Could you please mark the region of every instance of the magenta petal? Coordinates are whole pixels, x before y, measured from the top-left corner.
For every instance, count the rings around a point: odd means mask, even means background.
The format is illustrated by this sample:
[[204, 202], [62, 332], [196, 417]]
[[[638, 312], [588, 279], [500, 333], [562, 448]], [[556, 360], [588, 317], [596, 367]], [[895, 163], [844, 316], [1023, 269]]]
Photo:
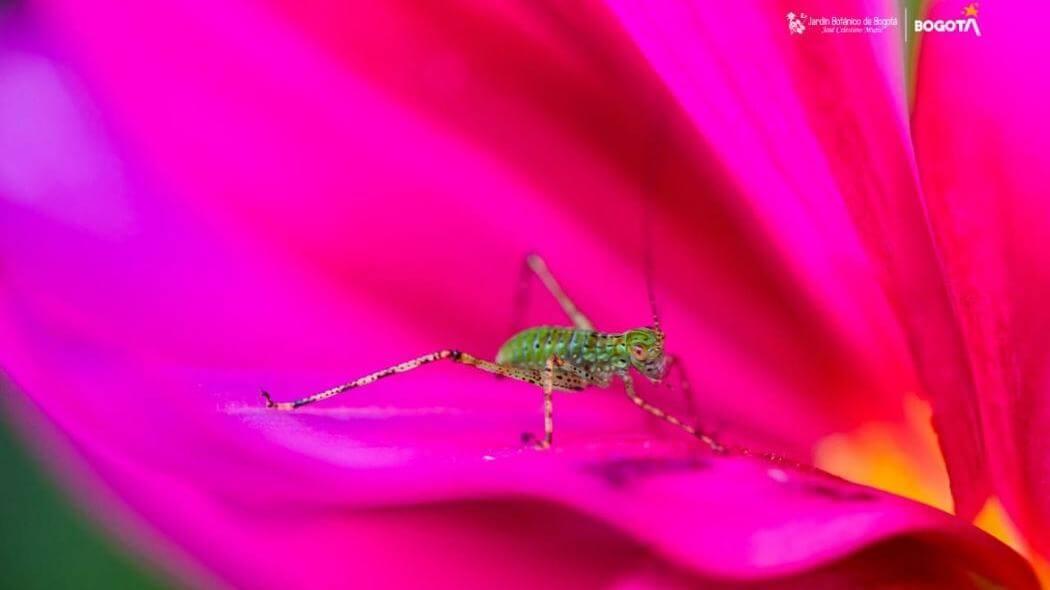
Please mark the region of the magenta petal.
[[[499, 578], [514, 588], [567, 579], [588, 585], [606, 584], [646, 568], [692, 580], [753, 581], [775, 579], [821, 580], [828, 588], [871, 576], [910, 576], [908, 563], [920, 556], [944, 575], [970, 581], [975, 576], [1012, 588], [1037, 587], [1024, 559], [967, 523], [930, 508], [832, 478], [746, 458], [712, 458], [688, 444], [644, 443], [628, 434], [608, 438], [567, 436], [552, 454], [520, 449], [506, 434], [537, 418], [533, 413], [499, 414], [461, 410], [363, 406], [291, 415], [236, 403], [213, 415], [200, 411], [208, 392], [245, 389], [262, 375], [229, 377], [207, 372], [165, 369], [145, 362], [132, 369], [125, 355], [109, 355], [66, 340], [61, 349], [47, 331], [22, 317], [16, 339], [9, 330], [0, 350], [16, 378], [62, 432], [101, 482], [170, 543], [230, 584], [251, 587], [328, 586], [347, 583], [390, 586], [430, 577], [437, 588], [472, 585]], [[563, 420], [565, 429], [585, 429], [576, 413]], [[69, 367], [90, 355], [90, 362], [71, 375]]]
[[[171, 546], [230, 585], [265, 588], [397, 585], [425, 579], [434, 587], [492, 584], [638, 587], [717, 580], [726, 585], [779, 579], [786, 587], [914, 577], [916, 556], [938, 566], [945, 580], [1034, 588], [1032, 572], [1018, 555], [972, 526], [933, 509], [828, 477], [742, 457], [714, 458], [633, 408], [618, 390], [557, 398], [558, 447], [548, 454], [521, 447], [517, 435], [540, 422], [535, 388], [491, 379], [460, 366], [433, 366], [293, 415], [261, 408], [259, 387], [288, 397], [455, 341], [482, 354], [498, 345], [516, 268], [507, 262], [526, 249], [541, 220], [546, 246], [585, 267], [576, 280], [598, 316], [625, 325], [645, 313], [645, 302], [608, 301], [603, 295], [638, 291], [640, 272], [625, 262], [620, 241], [597, 233], [486, 152], [416, 116], [299, 45], [266, 42], [289, 39], [247, 13], [237, 51], [208, 53], [207, 40], [228, 39], [230, 30], [120, 10], [103, 19], [93, 10], [68, 30], [83, 36], [92, 87], [112, 109], [99, 117], [129, 136], [120, 141], [94, 126], [45, 138], [85, 145], [112, 157], [117, 170], [106, 182], [84, 182], [31, 193], [26, 183], [10, 183], [0, 195], [0, 360], [5, 372], [60, 435], [97, 483]], [[819, 365], [797, 380], [780, 364], [773, 372], [724, 377], [742, 391], [739, 408], [759, 410], [781, 437], [801, 426], [803, 442], [827, 425], [790, 400], [791, 386], [815, 378]], [[18, 87], [45, 100], [19, 102], [27, 114], [41, 119], [72, 93], [64, 70], [43, 59], [29, 69], [59, 82]], [[196, 67], [148, 50], [151, 38], [176, 30], [204, 46], [184, 44]], [[712, 336], [682, 332], [683, 351], [753, 366], [745, 355], [723, 353]], [[42, 150], [17, 155], [55, 179], [77, 180], [75, 171]], [[238, 86], [210, 68], [218, 55], [253, 67]], [[71, 203], [71, 191], [113, 213], [87, 219], [53, 203]], [[693, 307], [672, 299], [667, 314], [688, 327]], [[280, 107], [286, 92], [302, 101], [265, 126], [267, 109]], [[303, 86], [277, 84], [266, 66], [285, 74], [305, 71]], [[870, 342], [871, 334], [840, 329], [848, 342]], [[112, 145], [140, 147], [145, 165]], [[147, 48], [120, 53], [129, 35]], [[861, 365], [893, 361], [872, 353]], [[905, 568], [887, 576], [887, 563]]]
[[[800, 38], [789, 34], [788, 27], [771, 16], [799, 9], [794, 3], [780, 3], [778, 11], [761, 2], [734, 2], [700, 8], [688, 2], [657, 3], [626, 1], [613, 3], [624, 25], [691, 118], [698, 131], [710, 142], [743, 190], [743, 196], [800, 283], [808, 286], [819, 305], [853, 338], [854, 356], [875, 364], [889, 361], [871, 348], [905, 347], [918, 374], [918, 385], [899, 374], [900, 366], [883, 367], [879, 380], [891, 391], [917, 388], [932, 400], [935, 422], [949, 470], [957, 513], [972, 518], [988, 495], [981, 430], [967, 358], [919, 198], [905, 108], [900, 40], [895, 30], [881, 35], [810, 34]], [[805, 10], [814, 15], [895, 16], [897, 6], [891, 2], [806, 2]]]
[[[878, 579], [887, 583], [988, 580], [1011, 588], [1035, 588], [1034, 578], [1022, 558], [975, 527], [930, 508], [818, 474], [801, 472], [749, 458], [711, 458], [674, 432], [665, 438], [616, 391], [558, 398], [558, 449], [539, 454], [521, 446], [516, 434], [537, 426], [536, 390], [521, 384], [493, 382], [462, 367], [433, 366], [317, 409], [291, 414], [275, 413], [259, 406], [258, 387], [305, 392], [382, 361], [419, 337], [414, 330], [361, 295], [333, 301], [326, 283], [214, 233], [191, 212], [141, 187], [130, 191], [126, 210], [132, 230], [101, 235], [34, 205], [35, 201], [4, 199], [0, 234], [5, 289], [0, 297], [0, 357], [5, 371], [52, 425], [94, 482], [119, 499], [120, 510], [163, 541], [155, 551], [164, 558], [188, 561], [235, 587], [401, 586], [427, 579], [431, 587], [490, 585], [494, 579], [507, 587], [535, 587], [556, 582], [582, 586], [731, 585], [774, 580], [783, 587], [840, 587]], [[383, 334], [394, 342], [373, 341], [379, 350], [364, 359], [346, 351], [346, 337], [364, 333]], [[931, 581], [914, 566], [917, 559], [940, 566]]]
[[[1046, 10], [1044, 5], [1035, 2], [981, 3], [979, 18], [982, 34], [923, 35], [917, 76], [914, 121], [917, 153], [928, 207], [967, 342], [978, 388], [988, 459], [996, 490], [1010, 514], [1044, 555], [1050, 553], [1050, 501], [1045, 493], [1050, 477], [1046, 432], [1050, 425], [1050, 338], [1050, 311], [1044, 296], [1050, 289], [1050, 263], [1045, 253], [1050, 227], [1050, 111], [1050, 67], [1045, 59], [1025, 59], [1046, 54], [1048, 48], [1043, 19], [1031, 17]], [[959, 18], [959, 6], [946, 2], [933, 4], [930, 18]]]
[[[113, 8], [49, 2], [50, 22], [150, 169], [213, 223], [267, 254], [285, 258], [330, 289], [336, 306], [357, 307], [352, 340], [341, 360], [344, 370], [374, 366], [409, 351], [453, 345], [487, 356], [506, 338], [519, 260], [530, 249], [544, 253], [576, 299], [603, 328], [620, 329], [649, 322], [642, 267], [641, 212], [648, 206], [656, 217], [657, 285], [673, 349], [685, 356], [706, 414], [748, 437], [804, 457], [819, 436], [898, 411], [901, 393], [916, 388], [905, 340], [847, 212], [835, 199], [826, 169], [813, 204], [768, 175], [780, 166], [758, 151], [753, 184], [743, 183], [740, 160], [727, 169], [723, 162], [756, 147], [724, 142], [736, 134], [734, 118], [698, 139], [691, 116], [668, 92], [619, 15], [602, 6], [582, 5], [573, 9], [463, 2], [441, 10], [390, 3], [277, 8], [244, 5]], [[295, 359], [333, 358], [329, 352], [297, 350], [293, 343], [276, 343]], [[377, 336], [379, 312], [402, 323], [402, 333]], [[532, 316], [536, 323], [559, 321], [557, 309], [543, 301], [547, 313]], [[710, 79], [724, 96], [724, 79]], [[819, 161], [815, 142], [805, 154]]]

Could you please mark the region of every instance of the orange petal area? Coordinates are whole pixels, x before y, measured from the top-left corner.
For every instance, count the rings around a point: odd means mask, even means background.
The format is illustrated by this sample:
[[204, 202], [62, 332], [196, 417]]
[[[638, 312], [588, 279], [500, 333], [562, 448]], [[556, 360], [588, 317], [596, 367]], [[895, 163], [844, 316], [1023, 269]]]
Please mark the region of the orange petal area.
[[[912, 393], [904, 398], [903, 419], [899, 422], [870, 422], [851, 432], [829, 435], [818, 442], [814, 453], [816, 466], [849, 480], [874, 487], [924, 503], [948, 512], [953, 511], [948, 477], [931, 422], [931, 411], [928, 403]], [[1026, 545], [999, 501], [993, 497], [985, 505], [975, 519], [975, 525], [996, 537], [1027, 557], [1033, 564], [1044, 588], [1050, 588], [1050, 563], [1035, 555]]]
[[975, 524], [982, 529], [992, 534], [1016, 550], [1027, 558], [1032, 565], [1040, 581], [1043, 588], [1050, 589], [1050, 564], [1045, 557], [1037, 555], [1023, 540], [1002, 505], [997, 498], [992, 497], [987, 502], [975, 519]]

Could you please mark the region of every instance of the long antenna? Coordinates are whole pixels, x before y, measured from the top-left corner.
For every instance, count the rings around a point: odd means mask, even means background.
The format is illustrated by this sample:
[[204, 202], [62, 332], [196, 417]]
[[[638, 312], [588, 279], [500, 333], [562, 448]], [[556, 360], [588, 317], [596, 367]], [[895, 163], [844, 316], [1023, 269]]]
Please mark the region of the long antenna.
[[659, 310], [657, 306], [654, 287], [654, 276], [652, 222], [652, 208], [647, 198], [643, 203], [643, 259], [645, 277], [647, 292], [653, 319], [652, 325], [657, 331], [661, 331]]
[[642, 200], [643, 214], [642, 218], [643, 260], [647, 292], [652, 314], [652, 327], [661, 332], [660, 315], [656, 300], [654, 281], [654, 267], [653, 252], [654, 248], [653, 227], [654, 218], [653, 193], [657, 188], [657, 175], [666, 155], [670, 123], [667, 109], [655, 108], [656, 116], [652, 123], [651, 144], [642, 182]]

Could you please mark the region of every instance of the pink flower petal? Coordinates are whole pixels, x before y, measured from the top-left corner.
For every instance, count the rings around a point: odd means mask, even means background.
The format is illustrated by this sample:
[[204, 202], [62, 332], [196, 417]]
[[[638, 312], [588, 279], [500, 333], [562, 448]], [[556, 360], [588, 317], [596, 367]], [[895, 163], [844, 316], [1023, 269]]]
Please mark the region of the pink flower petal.
[[[767, 443], [804, 456], [815, 437], [896, 409], [902, 391], [915, 387], [902, 337], [844, 208], [833, 201], [806, 205], [780, 187], [769, 193], [761, 215], [747, 201], [763, 187], [739, 187], [722, 162], [740, 146], [698, 144], [688, 112], [681, 113], [614, 14], [598, 7], [579, 12], [521, 6], [499, 10], [468, 3], [446, 11], [346, 6], [341, 13], [226, 6], [117, 9], [119, 18], [102, 17], [108, 10], [55, 3], [53, 22], [146, 161], [181, 198], [190, 198], [221, 227], [236, 226], [249, 247], [292, 259], [299, 268], [328, 283], [335, 299], [363, 297], [410, 327], [427, 348], [455, 345], [487, 356], [507, 337], [513, 288], [523, 252], [540, 250], [598, 326], [616, 330], [649, 322], [641, 259], [640, 213], [655, 208], [658, 288], [673, 348], [685, 356], [707, 414], [743, 433], [762, 433]], [[340, 362], [347, 374], [421, 349], [402, 337], [378, 339], [367, 323], [351, 323], [368, 344], [348, 343], [354, 363]], [[536, 323], [561, 320], [547, 301], [548, 313], [532, 315]], [[775, 404], [779, 412], [752, 411]]]
[[[879, 379], [890, 391], [916, 387], [886, 353], [911, 354], [923, 392], [933, 401], [935, 422], [945, 453], [958, 514], [974, 516], [988, 494], [978, 416], [972, 405], [973, 391], [965, 353], [918, 196], [904, 104], [900, 41], [894, 30], [883, 34], [790, 34], [785, 23], [772, 20], [768, 3], [738, 2], [700, 8], [685, 2], [651, 3], [627, 1], [613, 3], [623, 23], [706, 140], [710, 142], [743, 190], [741, 195], [793, 273], [850, 340], [852, 354], [884, 369]], [[895, 2], [808, 2], [804, 10], [814, 15], [896, 16]], [[908, 353], [898, 352], [903, 344], [893, 338], [903, 335]], [[783, 3], [780, 15], [799, 7]]]
[[[917, 153], [928, 208], [965, 336], [979, 392], [979, 407], [984, 426], [984, 443], [997, 495], [1028, 537], [1046, 555], [1050, 550], [1050, 501], [1044, 496], [1050, 470], [1044, 435], [1050, 420], [1047, 330], [1050, 318], [1044, 295], [1050, 287], [1050, 266], [1043, 251], [1050, 224], [1047, 195], [1050, 191], [1050, 71], [1045, 60], [1029, 60], [1025, 57], [1046, 54], [1047, 42], [1041, 15], [1044, 5], [1024, 2], [1007, 4], [981, 3], [978, 19], [982, 34], [923, 34], [917, 79], [914, 121]], [[946, 2], [933, 4], [929, 18], [961, 19], [958, 5]]]
[[[431, 366], [309, 411], [286, 415], [260, 409], [260, 386], [289, 397], [448, 344], [450, 339], [482, 354], [503, 338], [516, 259], [538, 235], [557, 269], [586, 264], [565, 281], [611, 327], [625, 327], [647, 317], [636, 244], [580, 218], [589, 208], [576, 204], [569, 214], [549, 188], [539, 188], [517, 166], [401, 106], [263, 17], [245, 9], [236, 31], [212, 28], [227, 13], [185, 9], [185, 13], [116, 11], [105, 20], [93, 9], [75, 27], [61, 29], [80, 9], [52, 13], [60, 30], [77, 40], [91, 87], [111, 110], [102, 114], [122, 135], [85, 125], [86, 146], [127, 144], [145, 161], [114, 148], [121, 199], [108, 200], [108, 184], [76, 185], [84, 199], [105, 203], [123, 221], [72, 219], [49, 205], [72, 197], [60, 190], [44, 199], [22, 199], [16, 187], [1, 196], [0, 358], [8, 375], [92, 470], [137, 516], [230, 585], [255, 587], [389, 585], [427, 579], [433, 586], [479, 585], [500, 578], [509, 586], [569, 581], [571, 586], [783, 580], [785, 585], [841, 584], [881, 575], [886, 563], [902, 563], [904, 570], [881, 579], [914, 581], [916, 555], [941, 565], [947, 580], [984, 580], [1025, 589], [1036, 584], [1021, 557], [978, 530], [938, 511], [815, 473], [743, 457], [713, 458], [635, 409], [618, 390], [557, 398], [558, 448], [536, 454], [515, 440], [539, 422], [538, 396], [534, 387], [493, 380], [458, 366]], [[790, 326], [807, 324], [757, 295], [754, 309], [770, 314], [771, 327], [744, 326], [754, 357], [740, 343], [723, 347], [712, 338], [720, 333], [699, 317], [688, 296], [731, 266], [722, 262], [700, 275], [674, 278], [667, 325], [680, 325], [679, 345], [737, 397], [706, 402], [740, 412], [741, 426], [770, 431], [801, 446], [831, 424], [841, 424], [839, 413], [810, 417], [794, 393], [801, 383], [826, 384], [818, 375], [842, 352], [819, 350], [815, 363], [796, 370], [784, 359], [763, 371]], [[584, 201], [623, 214], [631, 208], [630, 184], [600, 165], [580, 165], [581, 187], [613, 189]], [[825, 333], [863, 350], [871, 341], [895, 341], [874, 321], [857, 332], [848, 321], [829, 325], [801, 298], [800, 307], [816, 325], [806, 337]], [[680, 237], [695, 223], [669, 219], [674, 202], [665, 204], [656, 226]], [[897, 357], [873, 353], [844, 371], [849, 377]], [[18, 155], [61, 178], [69, 172], [62, 163]], [[743, 245], [748, 222], [729, 231], [723, 246]], [[858, 304], [835, 312], [863, 316], [883, 313]], [[55, 100], [56, 85], [18, 87]], [[60, 100], [25, 102], [43, 116]], [[184, 35], [179, 59], [159, 50]], [[749, 302], [732, 309], [734, 321], [746, 322]], [[772, 282], [791, 293], [786, 277]], [[557, 155], [585, 154], [581, 147]]]
[[828, 587], [878, 574], [892, 564], [894, 577], [911, 578], [909, 560], [921, 555], [949, 576], [978, 576], [1010, 588], [1036, 588], [1030, 569], [1018, 555], [972, 526], [939, 511], [827, 476], [742, 457], [720, 458], [700, 454], [688, 441], [657, 442], [626, 432], [616, 436], [588, 431], [577, 411], [559, 422], [569, 433], [550, 454], [524, 450], [506, 436], [537, 418], [530, 412], [500, 414], [447, 407], [437, 410], [348, 405], [337, 411], [283, 414], [244, 404], [222, 406], [219, 413], [202, 412], [203, 392], [246, 389], [259, 375], [224, 376], [210, 371], [168, 368], [66, 339], [59, 345], [49, 330], [27, 317], [5, 317], [2, 352], [16, 379], [91, 466], [96, 476], [154, 529], [231, 585], [256, 587], [327, 586], [349, 583], [390, 586], [428, 578], [438, 587], [459, 587], [504, 577], [509, 588], [566, 579], [597, 586], [650, 569], [693, 580], [823, 580]]

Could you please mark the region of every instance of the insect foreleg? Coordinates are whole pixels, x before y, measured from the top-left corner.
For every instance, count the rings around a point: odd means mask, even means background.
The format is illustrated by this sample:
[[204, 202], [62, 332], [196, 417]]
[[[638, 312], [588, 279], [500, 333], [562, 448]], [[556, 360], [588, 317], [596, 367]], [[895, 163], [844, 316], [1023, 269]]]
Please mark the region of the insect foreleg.
[[[678, 357], [673, 355], [666, 355], [666, 371], [665, 375], [669, 376], [673, 370], [677, 375], [679, 384], [679, 388], [686, 402], [686, 409], [688, 414], [691, 419], [697, 419], [696, 406], [692, 386], [684, 367]], [[665, 378], [664, 382], [669, 389], [673, 389], [669, 381]]]
[[369, 384], [394, 374], [407, 372], [429, 363], [447, 359], [458, 363], [476, 367], [484, 371], [541, 386], [541, 378], [540, 371], [500, 365], [453, 349], [446, 349], [410, 360], [387, 368], [305, 398], [290, 402], [273, 402], [268, 392], [262, 392], [268, 407], [280, 410], [290, 410], [332, 397], [358, 387]]
[[707, 445], [714, 451], [720, 453], [725, 452], [725, 447], [716, 441], [709, 435], [696, 429], [692, 426], [684, 423], [678, 418], [665, 412], [642, 399], [635, 391], [633, 381], [630, 375], [626, 372], [620, 374], [627, 396], [639, 407], [647, 412], [676, 426], [699, 439]]
[[[553, 276], [543, 259], [535, 254], [529, 254], [524, 261], [523, 273], [530, 269], [537, 276], [547, 289], [555, 298], [566, 314], [573, 322], [577, 329], [594, 330], [593, 324], [578, 308], [575, 304], [567, 295]], [[517, 316], [521, 315], [525, 307], [525, 295], [528, 284], [523, 280], [516, 303], [518, 309]], [[520, 323], [521, 317], [516, 317], [515, 324]], [[520, 327], [516, 325], [511, 327], [516, 330]]]

